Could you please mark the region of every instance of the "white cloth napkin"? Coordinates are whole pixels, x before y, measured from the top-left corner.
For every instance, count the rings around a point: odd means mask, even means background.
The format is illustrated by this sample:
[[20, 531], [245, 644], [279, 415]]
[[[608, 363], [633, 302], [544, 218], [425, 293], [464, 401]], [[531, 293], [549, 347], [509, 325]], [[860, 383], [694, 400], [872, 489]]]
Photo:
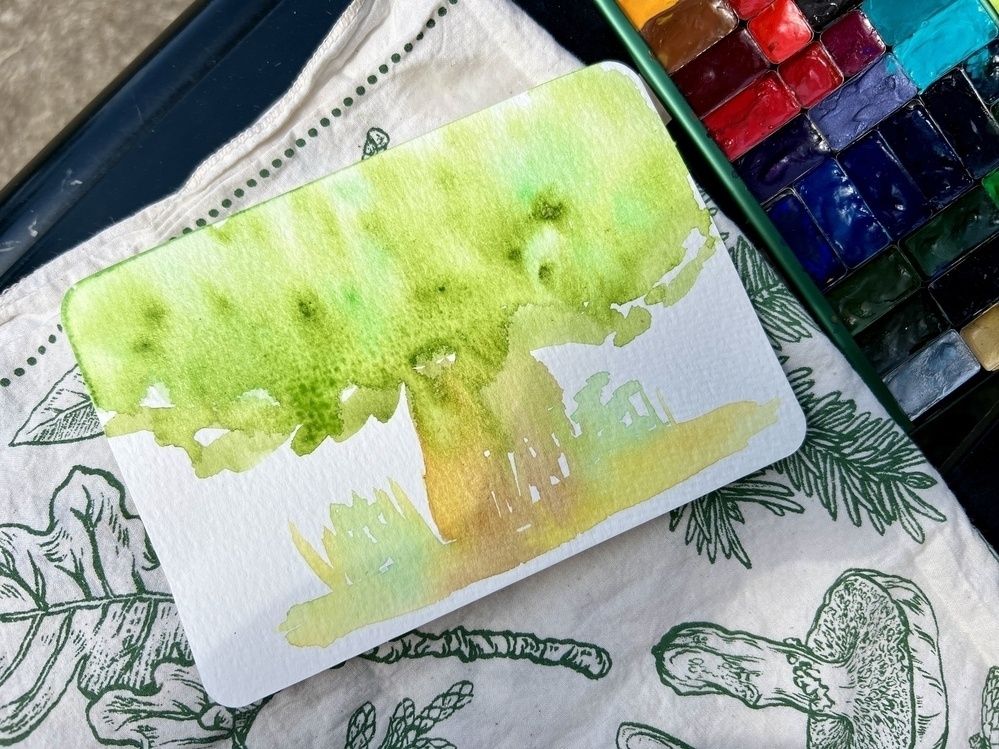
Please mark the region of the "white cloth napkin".
[[0, 743], [40, 747], [318, 747], [388, 749], [508, 747], [892, 747], [999, 747], [999, 668], [999, 626], [999, 565], [938, 476], [897, 428], [753, 247], [723, 215], [716, 218], [761, 318], [809, 417], [809, 437], [799, 455], [421, 629], [416, 633], [241, 711], [213, 705], [201, 688], [167, 587], [101, 432], [59, 324], [60, 299], [72, 283], [110, 264], [580, 67], [578, 63], [506, 0], [357, 0], [345, 14], [288, 93], [253, 126], [204, 163], [181, 190], [51, 263], [0, 298]]

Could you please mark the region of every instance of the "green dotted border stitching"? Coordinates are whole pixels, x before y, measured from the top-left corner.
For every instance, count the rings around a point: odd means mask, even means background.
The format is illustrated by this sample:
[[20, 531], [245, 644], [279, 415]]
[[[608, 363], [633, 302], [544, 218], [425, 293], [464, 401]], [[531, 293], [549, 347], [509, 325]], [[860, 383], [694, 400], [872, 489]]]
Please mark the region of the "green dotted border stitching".
[[[14, 381], [7, 376], [0, 378], [0, 388], [6, 388], [12, 385]], [[14, 378], [21, 378], [28, 372], [22, 367], [16, 367], [13, 372]], [[38, 363], [38, 359], [34, 356], [29, 356], [26, 360], [27, 367], [33, 367]], [[37, 352], [39, 356], [45, 355], [48, 350], [44, 344], [37, 347]], [[58, 337], [54, 334], [50, 334], [47, 340], [49, 345], [57, 343]], [[63, 328], [61, 324], [57, 324], [57, 329], [59, 333], [63, 333]]]
[[[245, 196], [246, 192], [241, 186], [233, 191], [233, 198], [226, 197], [220, 203], [220, 207], [210, 209], [207, 214], [212, 220], [218, 218], [222, 212], [232, 207], [234, 199], [238, 200]], [[308, 144], [304, 138], [299, 138], [294, 141], [294, 147], [288, 146], [283, 153], [285, 159], [291, 159]], [[332, 109], [330, 113], [334, 119], [342, 117], [345, 109], [350, 109], [357, 101], [351, 96], [346, 96], [342, 103], [343, 109], [339, 107]], [[271, 169], [264, 168], [257, 173], [260, 179], [267, 180], [273, 173]], [[448, 14], [447, 5], [441, 5], [434, 14], [441, 19]], [[271, 167], [275, 170], [281, 169], [285, 162], [280, 158], [276, 158], [271, 161]], [[355, 90], [356, 97], [363, 97], [369, 90], [363, 85], [358, 85]], [[371, 74], [365, 79], [368, 86], [375, 86], [379, 79], [377, 75]], [[403, 60], [403, 54], [395, 53], [389, 59], [394, 66]], [[246, 180], [246, 187], [250, 189], [257, 187], [259, 183], [256, 177]], [[208, 225], [208, 219], [201, 217], [194, 222], [196, 229]], [[320, 131], [313, 127], [306, 132], [310, 140], [318, 137]], [[378, 72], [383, 76], [390, 72], [390, 66], [386, 63], [379, 66]], [[328, 128], [332, 121], [327, 117], [322, 117], [319, 122], [320, 128]], [[409, 55], [414, 49], [414, 42], [404, 44], [403, 53]], [[433, 16], [425, 24], [425, 29], [433, 29], [438, 25]], [[418, 43], [424, 39], [424, 32], [420, 31], [413, 40]], [[195, 229], [189, 226], [182, 229], [182, 234], [189, 234]], [[460, 0], [447, 0], [448, 5], [456, 6]]]

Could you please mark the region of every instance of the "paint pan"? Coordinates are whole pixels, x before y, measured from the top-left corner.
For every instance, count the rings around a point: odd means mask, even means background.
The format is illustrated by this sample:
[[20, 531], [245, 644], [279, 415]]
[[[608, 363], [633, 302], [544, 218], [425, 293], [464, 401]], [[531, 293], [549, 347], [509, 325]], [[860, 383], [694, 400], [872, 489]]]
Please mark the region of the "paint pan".
[[[891, 409], [880, 379], [891, 374], [891, 391], [901, 400], [905, 418], [925, 418], [999, 362], [995, 305], [999, 302], [999, 124], [992, 109], [999, 109], [999, 29], [994, 8], [985, 0], [780, 0], [728, 4], [738, 22], [721, 38], [702, 36], [703, 49], [680, 64], [658, 70], [642, 47], [651, 40], [646, 28], [628, 26], [613, 0], [594, 0], [632, 51], [638, 64], [677, 122], [713, 169], [713, 177], [735, 200], [745, 224], [753, 228], [808, 306]], [[930, 384], [924, 392], [912, 385], [922, 376]], [[865, 357], [852, 345], [861, 342]]]

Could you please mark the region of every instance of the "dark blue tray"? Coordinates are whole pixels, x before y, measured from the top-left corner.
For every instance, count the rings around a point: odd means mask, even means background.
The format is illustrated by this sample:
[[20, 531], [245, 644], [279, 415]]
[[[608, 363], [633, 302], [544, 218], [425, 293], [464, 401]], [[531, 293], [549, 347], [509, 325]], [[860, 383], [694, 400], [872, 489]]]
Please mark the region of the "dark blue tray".
[[[289, 87], [316, 48], [350, 2], [345, 0], [210, 0], [190, 9], [0, 193], [0, 290], [103, 229], [178, 189], [199, 163], [248, 126]], [[590, 4], [532, 1], [520, 3], [585, 62], [625, 57], [624, 50]]]

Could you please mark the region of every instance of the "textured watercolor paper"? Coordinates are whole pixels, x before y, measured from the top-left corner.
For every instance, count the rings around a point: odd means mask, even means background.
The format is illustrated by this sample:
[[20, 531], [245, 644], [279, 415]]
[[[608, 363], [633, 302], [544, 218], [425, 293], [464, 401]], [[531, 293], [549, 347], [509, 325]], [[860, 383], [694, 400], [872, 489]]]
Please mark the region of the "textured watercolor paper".
[[622, 66], [607, 64], [580, 71], [95, 275], [72, 288], [64, 303], [63, 321], [115, 455], [171, 584], [200, 673], [211, 696], [222, 704], [244, 706], [790, 455], [804, 440], [805, 420], [705, 208], [639, 78]]

